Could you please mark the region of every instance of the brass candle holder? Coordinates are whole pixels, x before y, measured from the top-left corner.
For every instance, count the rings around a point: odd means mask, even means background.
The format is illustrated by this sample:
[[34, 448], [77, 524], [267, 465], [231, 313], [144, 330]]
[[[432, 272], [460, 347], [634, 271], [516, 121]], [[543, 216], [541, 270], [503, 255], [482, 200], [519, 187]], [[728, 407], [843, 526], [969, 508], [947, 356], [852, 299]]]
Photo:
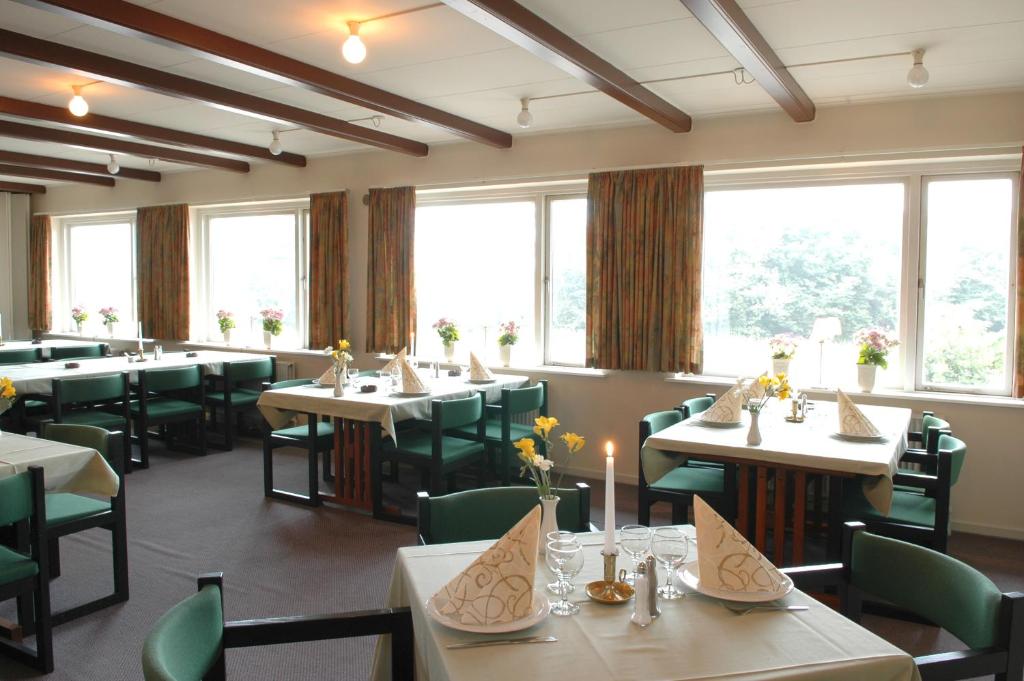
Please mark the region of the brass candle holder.
[[603, 566], [603, 579], [587, 583], [586, 590], [588, 597], [597, 602], [608, 604], [619, 604], [627, 602], [633, 597], [635, 592], [632, 586], [624, 582], [625, 570], [620, 571], [616, 580], [616, 567], [617, 553], [605, 554], [602, 550]]

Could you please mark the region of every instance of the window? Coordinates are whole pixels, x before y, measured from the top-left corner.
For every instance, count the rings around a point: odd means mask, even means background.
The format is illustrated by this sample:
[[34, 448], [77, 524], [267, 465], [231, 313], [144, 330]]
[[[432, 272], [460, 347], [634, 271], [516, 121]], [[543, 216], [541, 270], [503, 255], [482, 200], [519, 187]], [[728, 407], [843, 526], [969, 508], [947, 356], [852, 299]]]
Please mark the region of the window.
[[216, 316], [219, 309], [232, 312], [236, 326], [231, 332], [231, 345], [263, 346], [263, 332], [260, 311], [267, 308], [279, 308], [284, 314], [282, 334], [273, 341], [276, 348], [296, 348], [304, 346], [307, 335], [306, 273], [307, 261], [308, 204], [304, 202], [286, 205], [276, 204], [271, 207], [239, 207], [199, 210], [199, 219], [201, 254], [199, 265], [202, 292], [194, 298], [196, 306], [193, 310], [195, 334], [206, 340], [222, 340]]
[[587, 200], [585, 196], [551, 199], [548, 204], [549, 216], [549, 251], [547, 276], [549, 297], [546, 330], [547, 351], [545, 363], [559, 365], [574, 365], [581, 366], [585, 363], [586, 301], [586, 242]]
[[1008, 393], [1012, 352], [1012, 314], [1009, 291], [1013, 285], [1010, 257], [1014, 245], [1012, 221], [1014, 187], [1010, 177], [949, 177], [927, 179], [925, 185], [926, 235], [922, 267], [923, 301], [921, 316], [919, 387]]
[[[63, 270], [66, 274], [63, 284], [62, 299], [55, 310], [55, 321], [59, 329], [75, 330], [76, 326], [71, 316], [71, 307], [81, 306], [89, 316], [83, 325], [83, 334], [106, 335], [100, 308], [114, 307], [118, 318], [114, 334], [123, 337], [135, 337], [136, 330], [134, 214], [126, 214], [63, 219], [57, 222], [63, 233]], [[62, 287], [54, 286], [56, 292]]]

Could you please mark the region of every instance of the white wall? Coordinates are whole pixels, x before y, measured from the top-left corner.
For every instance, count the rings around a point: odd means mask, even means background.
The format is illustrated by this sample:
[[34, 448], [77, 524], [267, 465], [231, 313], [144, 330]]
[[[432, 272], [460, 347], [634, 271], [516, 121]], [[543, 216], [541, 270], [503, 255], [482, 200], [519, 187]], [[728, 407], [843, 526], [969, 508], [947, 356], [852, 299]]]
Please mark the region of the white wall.
[[[197, 171], [167, 175], [160, 184], [122, 181], [115, 190], [67, 185], [53, 188], [33, 206], [42, 213], [81, 213], [175, 202], [201, 204], [253, 199], [283, 198], [345, 188], [350, 189], [350, 289], [352, 293], [348, 335], [357, 349], [364, 346], [366, 279], [367, 209], [360, 200], [368, 188], [406, 185], [477, 184], [511, 179], [577, 175], [599, 169], [686, 163], [731, 164], [863, 155], [899, 155], [913, 152], [1019, 146], [1024, 142], [1024, 92], [965, 97], [921, 99], [822, 109], [813, 123], [795, 124], [782, 113], [697, 120], [692, 133], [675, 135], [653, 125], [518, 137], [512, 150], [496, 150], [468, 142], [433, 147], [428, 158], [414, 159], [384, 151], [312, 158], [305, 170], [260, 163], [247, 176], [218, 171]], [[1024, 477], [1024, 414], [1019, 403], [996, 405], [940, 403], [908, 397], [903, 403], [915, 410], [932, 409], [948, 419], [970, 446], [970, 460], [954, 495], [954, 519], [962, 529], [1024, 538], [1024, 505], [1017, 501], [1019, 483]], [[552, 413], [572, 429], [586, 435], [591, 443], [574, 468], [595, 478], [601, 477], [599, 444], [612, 438], [625, 454], [619, 465], [625, 479], [636, 476], [637, 421], [644, 413], [671, 407], [681, 400], [707, 391], [709, 386], [666, 382], [664, 375], [635, 372], [613, 372], [604, 377], [534, 374], [552, 381]], [[299, 357], [300, 375], [317, 376], [323, 368], [319, 357]]]

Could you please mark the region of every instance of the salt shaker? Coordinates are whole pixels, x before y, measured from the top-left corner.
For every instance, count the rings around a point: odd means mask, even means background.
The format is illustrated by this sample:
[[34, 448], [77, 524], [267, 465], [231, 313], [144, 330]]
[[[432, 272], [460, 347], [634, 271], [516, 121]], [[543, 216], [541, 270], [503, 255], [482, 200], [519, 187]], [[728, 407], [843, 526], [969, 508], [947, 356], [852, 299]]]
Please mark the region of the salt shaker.
[[646, 563], [641, 562], [637, 568], [634, 586], [635, 591], [634, 608], [634, 612], [631, 618], [631, 622], [639, 627], [644, 628], [650, 625], [652, 621], [649, 606], [650, 585], [648, 580]]
[[657, 594], [658, 580], [655, 560], [653, 556], [648, 556], [645, 562], [648, 579], [648, 599], [649, 603], [648, 607], [649, 613], [652, 618], [656, 618], [660, 616], [661, 612], [659, 607]]

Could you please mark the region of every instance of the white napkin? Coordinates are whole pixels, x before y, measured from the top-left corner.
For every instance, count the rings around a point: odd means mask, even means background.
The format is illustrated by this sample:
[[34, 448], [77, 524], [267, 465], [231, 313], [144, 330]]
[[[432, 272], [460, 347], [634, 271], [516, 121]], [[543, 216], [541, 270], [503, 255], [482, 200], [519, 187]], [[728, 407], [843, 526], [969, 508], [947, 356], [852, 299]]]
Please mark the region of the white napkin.
[[403, 347], [395, 356], [382, 367], [382, 372], [389, 373], [401, 362], [405, 360], [407, 356], [407, 348]]
[[425, 394], [429, 391], [407, 359], [403, 358], [401, 362], [402, 380], [402, 392], [407, 393], [418, 393]]
[[702, 413], [701, 418], [704, 421], [719, 423], [736, 423], [740, 421], [743, 403], [742, 389], [738, 385], [732, 387], [710, 407]]
[[[765, 387], [760, 385], [758, 376], [758, 378], [749, 379], [742, 381], [745, 393], [752, 399], [759, 399], [764, 396], [766, 389]], [[768, 372], [764, 372], [761, 376], [768, 376]]]
[[837, 390], [837, 396], [839, 423], [839, 430], [840, 434], [862, 437], [877, 437], [881, 433], [842, 390]]
[[431, 598], [437, 611], [464, 624], [489, 624], [513, 622], [531, 614], [541, 518], [541, 507], [537, 505], [509, 531]]
[[493, 379], [493, 374], [476, 356], [471, 350], [470, 355], [470, 380], [488, 380]]
[[335, 382], [334, 368], [332, 366], [327, 369], [317, 380], [320, 385], [329, 385], [333, 386]]
[[783, 574], [701, 498], [694, 495], [694, 515], [696, 528], [699, 576], [701, 584], [716, 590], [748, 593], [767, 592], [776, 592], [785, 581]]

